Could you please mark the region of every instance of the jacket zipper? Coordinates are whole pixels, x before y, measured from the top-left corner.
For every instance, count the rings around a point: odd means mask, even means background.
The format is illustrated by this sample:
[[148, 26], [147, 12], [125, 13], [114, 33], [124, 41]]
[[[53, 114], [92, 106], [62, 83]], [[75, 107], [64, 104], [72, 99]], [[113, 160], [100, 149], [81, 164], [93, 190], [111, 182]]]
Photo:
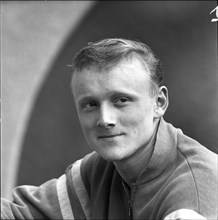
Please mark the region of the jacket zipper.
[[132, 218], [132, 209], [133, 201], [132, 203], [133, 193], [133, 184], [132, 184], [130, 189], [128, 189], [127, 185], [122, 180], [122, 184], [128, 199], [128, 214], [131, 220]]

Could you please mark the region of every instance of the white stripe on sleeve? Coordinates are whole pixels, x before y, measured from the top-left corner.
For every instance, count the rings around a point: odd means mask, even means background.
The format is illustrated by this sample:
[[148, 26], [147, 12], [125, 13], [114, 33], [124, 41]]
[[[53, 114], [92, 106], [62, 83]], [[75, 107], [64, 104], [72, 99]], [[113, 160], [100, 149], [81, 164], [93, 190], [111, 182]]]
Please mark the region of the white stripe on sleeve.
[[71, 206], [67, 190], [66, 181], [66, 176], [64, 173], [57, 181], [57, 185], [56, 185], [58, 197], [59, 202], [63, 219], [69, 220], [70, 219], [74, 219], [74, 217]]
[[206, 220], [206, 218], [194, 211], [189, 209], [180, 209], [178, 210], [177, 210], [171, 213], [164, 218], [164, 220]]
[[79, 200], [84, 212], [87, 219], [89, 219], [91, 218], [90, 203], [90, 199], [88, 195], [87, 191], [85, 187], [81, 176], [80, 167], [82, 160], [81, 158], [80, 160], [76, 161], [73, 165], [72, 169], [71, 170], [72, 174], [73, 182], [77, 196], [78, 196]]

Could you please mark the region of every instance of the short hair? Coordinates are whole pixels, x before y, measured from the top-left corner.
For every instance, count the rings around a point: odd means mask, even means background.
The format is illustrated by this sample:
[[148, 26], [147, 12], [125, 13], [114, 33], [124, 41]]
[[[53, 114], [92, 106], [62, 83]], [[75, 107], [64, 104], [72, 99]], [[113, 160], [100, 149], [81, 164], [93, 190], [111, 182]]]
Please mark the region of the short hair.
[[85, 47], [78, 52], [74, 57], [72, 66], [73, 72], [81, 72], [84, 68], [95, 67], [99, 69], [105, 69], [109, 68], [123, 60], [124, 58], [128, 58], [137, 57], [144, 63], [145, 67], [149, 69], [150, 73], [151, 85], [152, 94], [156, 94], [157, 88], [161, 86], [163, 82], [163, 67], [156, 55], [153, 52], [149, 46], [144, 43], [137, 41], [130, 40], [121, 38], [109, 38], [105, 39], [95, 42], [91, 42]]

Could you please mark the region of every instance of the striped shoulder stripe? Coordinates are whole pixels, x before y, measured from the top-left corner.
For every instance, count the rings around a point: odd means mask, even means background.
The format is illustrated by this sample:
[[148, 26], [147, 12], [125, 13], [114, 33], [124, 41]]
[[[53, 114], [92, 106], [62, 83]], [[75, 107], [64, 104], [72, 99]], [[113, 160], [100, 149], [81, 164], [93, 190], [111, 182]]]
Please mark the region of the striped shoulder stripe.
[[164, 218], [164, 220], [174, 220], [178, 219], [185, 220], [205, 220], [207, 219], [198, 213], [192, 210], [188, 209], [180, 209], [178, 210], [177, 210], [171, 213]]
[[68, 195], [67, 187], [66, 182], [66, 176], [65, 174], [61, 176], [57, 181], [56, 187], [57, 191], [58, 199], [62, 215], [63, 219], [69, 220], [70, 219], [74, 219], [74, 217], [71, 206], [70, 201]]
[[[68, 168], [66, 172], [67, 182], [67, 190], [71, 206], [75, 219], [86, 219], [86, 217], [82, 207], [80, 201], [76, 192], [75, 186], [72, 173], [72, 170], [76, 162], [74, 164], [69, 167]], [[75, 170], [75, 172], [79, 172], [80, 168], [79, 170]]]
[[78, 197], [86, 218], [86, 219], [90, 219], [91, 217], [91, 208], [90, 199], [85, 186], [82, 179], [81, 172], [81, 167], [82, 159], [77, 161], [73, 164], [72, 170], [71, 168], [71, 173], [73, 181], [73, 183], [77, 196]]

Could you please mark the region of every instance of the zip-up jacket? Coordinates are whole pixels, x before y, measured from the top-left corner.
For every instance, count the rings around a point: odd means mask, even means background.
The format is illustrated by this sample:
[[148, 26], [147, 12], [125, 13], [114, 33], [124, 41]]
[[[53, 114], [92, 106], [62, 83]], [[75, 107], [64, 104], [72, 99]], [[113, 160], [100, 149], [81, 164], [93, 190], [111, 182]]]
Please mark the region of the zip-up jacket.
[[217, 179], [218, 159], [217, 155], [184, 134], [180, 129], [176, 129], [170, 124], [161, 119], [157, 133], [154, 149], [150, 160], [135, 183], [130, 186], [124, 182], [112, 162], [108, 162], [101, 157], [95, 152], [87, 155], [82, 159], [69, 166], [64, 175], [57, 179], [50, 180], [38, 187], [32, 186], [20, 186], [14, 189], [13, 194], [13, 201], [2, 199], [2, 219], [151, 219], [149, 220], [158, 219], [170, 220], [181, 219], [209, 219], [213, 220], [218, 219], [217, 212]]

